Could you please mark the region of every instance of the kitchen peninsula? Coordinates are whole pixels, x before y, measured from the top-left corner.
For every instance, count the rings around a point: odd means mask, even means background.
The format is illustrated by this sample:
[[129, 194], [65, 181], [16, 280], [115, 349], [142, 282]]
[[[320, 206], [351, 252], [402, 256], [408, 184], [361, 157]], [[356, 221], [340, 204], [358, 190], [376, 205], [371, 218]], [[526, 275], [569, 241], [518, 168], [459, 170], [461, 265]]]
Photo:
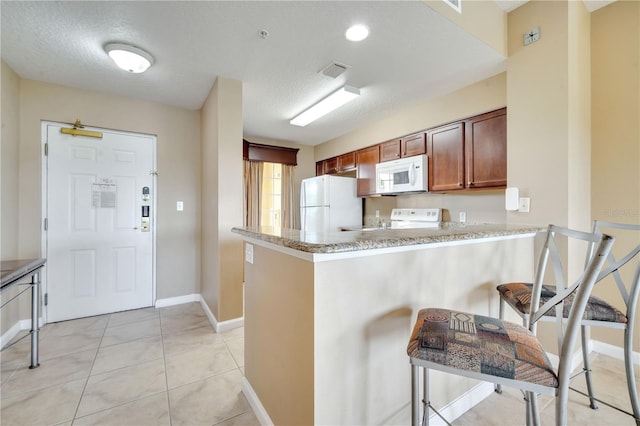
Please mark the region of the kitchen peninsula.
[[[533, 236], [544, 229], [537, 226], [446, 223], [431, 229], [393, 229], [331, 233], [304, 233], [298, 230], [269, 228], [233, 228], [245, 241], [245, 375], [243, 390], [248, 399], [276, 425], [343, 424], [410, 424], [410, 371], [406, 347], [417, 311], [422, 307], [439, 306], [498, 316], [498, 300], [494, 287], [503, 281], [531, 280], [533, 275]], [[464, 401], [478, 395], [478, 381], [432, 373], [432, 403], [442, 408], [458, 398], [458, 405], [449, 405], [450, 414], [463, 409]]]

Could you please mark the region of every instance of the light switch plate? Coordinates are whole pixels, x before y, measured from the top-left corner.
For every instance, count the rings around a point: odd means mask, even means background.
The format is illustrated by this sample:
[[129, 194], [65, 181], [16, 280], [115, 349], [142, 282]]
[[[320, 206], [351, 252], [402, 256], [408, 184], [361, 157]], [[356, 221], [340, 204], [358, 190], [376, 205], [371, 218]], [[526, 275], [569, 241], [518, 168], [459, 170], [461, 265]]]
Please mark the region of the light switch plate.
[[247, 263], [253, 264], [253, 246], [254, 245], [246, 243], [248, 244], [245, 244], [245, 257]]
[[177, 201], [176, 206], [177, 211], [182, 211], [184, 210], [184, 206], [183, 201]]

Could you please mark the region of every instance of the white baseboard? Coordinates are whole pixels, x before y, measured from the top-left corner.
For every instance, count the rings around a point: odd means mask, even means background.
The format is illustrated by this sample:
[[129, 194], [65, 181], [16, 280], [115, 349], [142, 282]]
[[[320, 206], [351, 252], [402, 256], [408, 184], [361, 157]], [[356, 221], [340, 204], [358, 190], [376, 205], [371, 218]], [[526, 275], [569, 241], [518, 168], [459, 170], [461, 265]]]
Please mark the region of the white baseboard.
[[[581, 366], [583, 361], [582, 356], [582, 350], [580, 349], [575, 352], [572, 358], [571, 366], [570, 370], [572, 371], [576, 369]], [[546, 353], [555, 370], [557, 371], [559, 363], [559, 356], [555, 354], [551, 353]], [[589, 352], [593, 351], [592, 350], [590, 345]]]
[[[494, 384], [487, 382], [481, 382], [445, 406], [440, 408], [435, 407], [441, 415], [450, 422], [454, 421], [459, 417], [489, 396], [494, 393]], [[429, 418], [429, 424], [439, 426], [447, 424], [436, 414], [432, 413]]]
[[155, 307], [159, 308], [176, 305], [195, 302], [199, 302], [205, 312], [215, 331], [219, 333], [242, 327], [244, 326], [244, 321], [243, 317], [225, 321], [218, 321], [208, 306], [201, 294], [192, 294], [187, 295], [156, 300]]
[[14, 323], [12, 327], [3, 334], [0, 338], [0, 348], [4, 348], [4, 346], [10, 342], [22, 329], [21, 327], [22, 325], [20, 321], [19, 321], [15, 323]]
[[215, 316], [209, 308], [202, 295], [198, 294], [198, 300], [213, 326], [215, 331], [219, 333], [242, 327], [244, 326], [244, 321], [243, 317], [237, 318], [230, 320], [218, 322]]
[[[204, 300], [201, 294], [190, 294], [186, 295], [161, 299], [157, 299], [154, 307], [159, 308], [194, 302], [199, 302], [207, 315], [214, 328], [218, 333], [227, 331], [244, 326], [244, 317], [219, 322], [215, 317]], [[18, 321], [8, 330], [0, 336], [0, 348], [2, 348], [7, 344], [22, 330], [27, 330], [31, 328], [31, 319], [24, 319]], [[42, 316], [39, 320], [39, 326], [41, 327], [45, 324]]]
[[[595, 340], [591, 340], [591, 351], [600, 353], [611, 357], [620, 360], [624, 360], [624, 351], [623, 347], [613, 345], [603, 342]], [[640, 353], [636, 352], [632, 352], [632, 360], [633, 364], [640, 365]]]
[[161, 299], [157, 299], [155, 305], [156, 308], [160, 308], [165, 307], [182, 304], [200, 301], [200, 294], [191, 294], [187, 295]]
[[243, 377], [241, 383], [241, 389], [258, 420], [262, 426], [270, 426], [274, 425], [267, 412], [246, 377]]
[[[25, 330], [31, 330], [31, 319], [24, 319], [18, 321], [14, 323], [12, 327], [3, 334], [0, 338], [0, 348], [4, 348], [4, 346], [10, 342], [20, 331]], [[41, 328], [44, 324], [44, 318], [40, 317], [39, 320], [39, 327]]]

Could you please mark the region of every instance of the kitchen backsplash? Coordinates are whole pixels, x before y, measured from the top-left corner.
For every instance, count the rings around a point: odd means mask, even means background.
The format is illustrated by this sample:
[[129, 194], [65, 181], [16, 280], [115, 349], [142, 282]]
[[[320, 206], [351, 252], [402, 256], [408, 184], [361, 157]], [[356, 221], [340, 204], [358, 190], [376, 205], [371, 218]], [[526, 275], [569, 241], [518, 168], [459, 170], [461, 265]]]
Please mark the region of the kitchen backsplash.
[[443, 208], [443, 221], [460, 222], [460, 212], [466, 212], [466, 222], [487, 223], [506, 223], [506, 216], [504, 190], [496, 190], [494, 191], [470, 192], [462, 194], [418, 194], [394, 196], [372, 197], [365, 199], [364, 220], [364, 227], [377, 226], [379, 222], [375, 215], [377, 209], [380, 215], [379, 219], [389, 223], [392, 208]]

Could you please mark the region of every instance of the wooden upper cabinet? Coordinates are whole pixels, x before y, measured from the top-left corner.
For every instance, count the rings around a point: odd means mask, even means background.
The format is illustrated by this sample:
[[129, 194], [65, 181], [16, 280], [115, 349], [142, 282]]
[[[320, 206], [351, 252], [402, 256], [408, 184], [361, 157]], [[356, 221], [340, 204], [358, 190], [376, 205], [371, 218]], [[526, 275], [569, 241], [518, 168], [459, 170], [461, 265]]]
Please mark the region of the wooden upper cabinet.
[[401, 143], [401, 157], [408, 157], [427, 153], [426, 140], [426, 132], [421, 132], [413, 135], [406, 136], [400, 139]]
[[357, 196], [364, 196], [376, 194], [376, 166], [380, 161], [380, 145], [376, 145], [371, 147], [366, 148], [356, 151], [357, 177]]
[[507, 181], [507, 160], [506, 107], [499, 110], [473, 117], [467, 120], [465, 124], [466, 168], [466, 184], [468, 188], [479, 188], [506, 187]]
[[391, 140], [386, 142], [380, 143], [380, 162], [396, 160], [401, 158], [424, 154], [427, 152], [426, 143], [426, 136], [425, 132], [422, 132]]
[[355, 170], [356, 168], [356, 153], [357, 152], [354, 151], [338, 156], [338, 171], [341, 172]]
[[334, 174], [343, 172], [356, 171], [356, 152], [354, 151], [339, 156], [333, 157], [320, 161], [316, 162], [316, 176], [327, 174]]
[[379, 144], [379, 150], [380, 162], [395, 160], [401, 158], [401, 139], [395, 139], [385, 142]]
[[439, 191], [456, 190], [464, 188], [464, 123], [460, 122], [432, 129], [427, 132], [428, 164], [428, 169], [429, 179], [428, 183], [429, 191]]
[[429, 191], [447, 191], [473, 189], [507, 187], [507, 150], [506, 129], [507, 109], [503, 108], [498, 110], [388, 141], [356, 151], [316, 162], [316, 175], [356, 171], [358, 182], [358, 196], [376, 195], [375, 180], [375, 165], [380, 162], [390, 161], [422, 154], [428, 154]]
[[338, 172], [339, 171], [338, 166], [338, 157], [334, 157], [324, 160], [324, 174], [334, 174]]

